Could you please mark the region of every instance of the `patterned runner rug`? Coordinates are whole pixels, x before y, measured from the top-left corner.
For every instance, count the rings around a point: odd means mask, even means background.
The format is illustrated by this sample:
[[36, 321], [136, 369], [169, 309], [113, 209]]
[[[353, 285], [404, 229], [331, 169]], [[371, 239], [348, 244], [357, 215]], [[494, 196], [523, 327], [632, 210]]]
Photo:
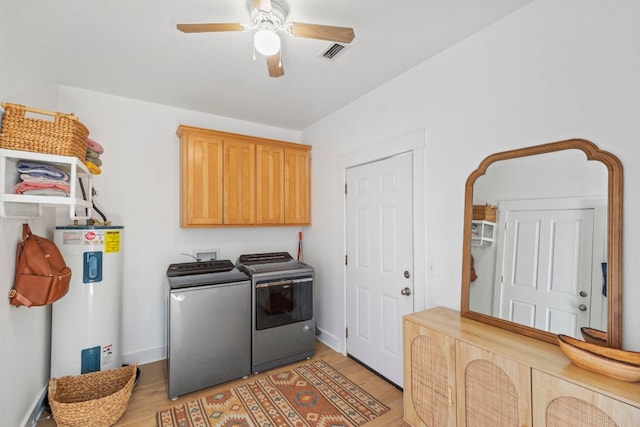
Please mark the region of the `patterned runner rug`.
[[297, 367], [260, 378], [254, 381], [164, 410], [156, 412], [157, 427], [307, 427], [350, 427], [359, 426], [387, 412], [389, 408], [384, 405], [322, 361], [313, 361]]

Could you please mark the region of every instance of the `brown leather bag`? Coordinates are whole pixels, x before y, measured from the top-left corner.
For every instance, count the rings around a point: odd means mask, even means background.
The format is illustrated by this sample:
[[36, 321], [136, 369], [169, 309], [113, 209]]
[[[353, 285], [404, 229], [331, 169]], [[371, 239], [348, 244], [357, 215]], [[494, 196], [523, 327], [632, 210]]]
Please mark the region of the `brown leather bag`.
[[42, 237], [32, 234], [28, 224], [23, 224], [23, 236], [17, 247], [16, 260], [16, 269], [14, 287], [9, 294], [10, 304], [17, 306], [40, 306], [50, 304], [64, 296], [68, 291], [72, 273], [54, 242]]

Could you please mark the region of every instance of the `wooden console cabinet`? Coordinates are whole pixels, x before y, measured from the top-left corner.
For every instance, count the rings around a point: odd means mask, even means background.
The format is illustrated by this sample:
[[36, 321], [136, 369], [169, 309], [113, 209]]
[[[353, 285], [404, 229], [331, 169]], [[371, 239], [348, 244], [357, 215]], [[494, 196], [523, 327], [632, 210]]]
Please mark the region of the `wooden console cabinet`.
[[181, 145], [181, 227], [202, 227], [292, 225], [310, 225], [310, 146], [180, 125], [177, 132]]
[[403, 323], [404, 345], [404, 415], [406, 422], [414, 426], [442, 427], [447, 426], [469, 426], [627, 427], [640, 425], [640, 384], [622, 382], [577, 368], [568, 360], [557, 346], [461, 317], [457, 311], [441, 308], [436, 308], [406, 316]]

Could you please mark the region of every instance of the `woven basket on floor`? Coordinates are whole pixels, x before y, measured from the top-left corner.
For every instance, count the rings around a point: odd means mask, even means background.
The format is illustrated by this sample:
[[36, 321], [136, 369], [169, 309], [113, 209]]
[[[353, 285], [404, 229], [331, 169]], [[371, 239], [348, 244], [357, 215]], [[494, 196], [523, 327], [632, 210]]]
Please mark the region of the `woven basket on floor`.
[[[48, 111], [32, 108], [17, 104], [3, 103], [4, 114], [0, 131], [0, 147], [15, 150], [77, 157], [83, 162], [86, 157], [88, 130], [78, 119], [75, 115]], [[53, 117], [53, 120], [42, 119], [33, 117], [26, 117], [27, 112]]]
[[111, 426], [119, 420], [127, 409], [136, 377], [137, 364], [116, 369], [94, 372], [78, 375], [50, 379], [48, 387], [48, 396], [52, 414], [58, 427], [92, 427]]

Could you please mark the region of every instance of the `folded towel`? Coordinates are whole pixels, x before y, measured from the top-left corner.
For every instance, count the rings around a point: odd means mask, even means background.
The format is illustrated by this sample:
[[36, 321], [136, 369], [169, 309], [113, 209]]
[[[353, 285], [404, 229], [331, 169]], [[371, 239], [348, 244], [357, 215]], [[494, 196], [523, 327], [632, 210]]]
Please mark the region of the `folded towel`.
[[86, 158], [99, 158], [100, 155], [101, 154], [89, 148], [87, 148], [86, 153]]
[[62, 190], [56, 189], [39, 189], [37, 190], [27, 190], [22, 193], [23, 195], [46, 196], [68, 197], [68, 193]]
[[18, 172], [28, 174], [34, 177], [43, 177], [67, 181], [69, 180], [69, 176], [66, 172], [55, 167], [50, 165], [27, 162], [20, 161], [17, 166]]
[[92, 150], [98, 153], [98, 154], [102, 154], [104, 152], [104, 148], [97, 142], [91, 138], [87, 138], [87, 146]]
[[101, 171], [100, 167], [99, 167], [90, 161], [88, 160], [84, 162], [86, 163], [85, 164], [91, 173], [95, 175], [99, 175], [101, 172]]
[[21, 174], [20, 177], [22, 181], [29, 182], [38, 182], [42, 183], [59, 184], [68, 184], [68, 181], [64, 180], [60, 180], [44, 177], [35, 177], [29, 174]]
[[23, 181], [17, 184], [14, 189], [16, 194], [22, 194], [26, 191], [33, 190], [54, 189], [64, 191], [67, 195], [70, 191], [70, 187], [66, 184], [52, 184], [48, 183], [28, 182]]
[[91, 163], [95, 165], [96, 166], [102, 166], [102, 160], [98, 158], [86, 158], [86, 161]]

